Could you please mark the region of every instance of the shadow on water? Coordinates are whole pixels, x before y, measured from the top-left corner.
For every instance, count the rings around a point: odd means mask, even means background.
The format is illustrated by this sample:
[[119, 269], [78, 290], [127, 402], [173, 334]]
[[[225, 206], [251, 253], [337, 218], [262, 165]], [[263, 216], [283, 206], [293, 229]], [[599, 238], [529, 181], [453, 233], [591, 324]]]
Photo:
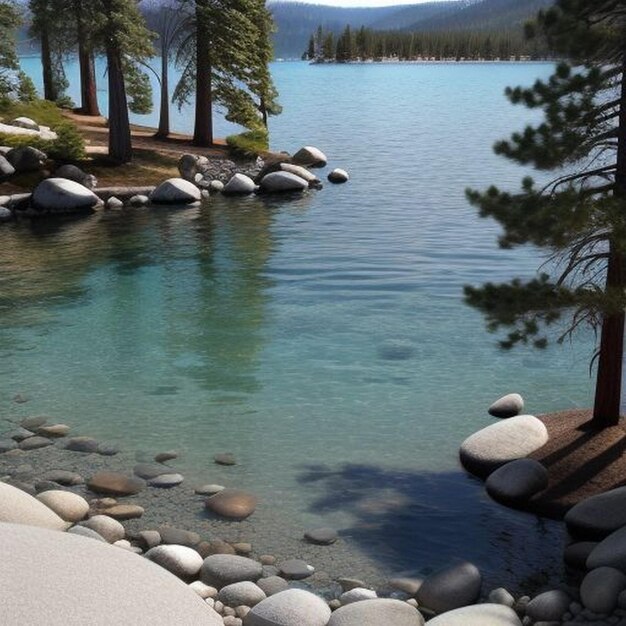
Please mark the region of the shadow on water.
[[440, 472], [394, 470], [371, 464], [349, 464], [334, 468], [323, 465], [306, 465], [298, 481], [320, 492], [310, 507], [310, 511], [321, 514], [339, 511], [349, 514], [353, 522], [341, 532], [341, 536], [381, 565], [381, 569], [397, 574], [421, 576], [463, 560], [471, 561], [480, 568], [484, 579], [483, 592], [502, 585], [515, 592], [534, 590], [563, 576], [562, 551], [565, 535], [562, 524], [502, 507], [489, 499], [480, 482], [460, 471]]

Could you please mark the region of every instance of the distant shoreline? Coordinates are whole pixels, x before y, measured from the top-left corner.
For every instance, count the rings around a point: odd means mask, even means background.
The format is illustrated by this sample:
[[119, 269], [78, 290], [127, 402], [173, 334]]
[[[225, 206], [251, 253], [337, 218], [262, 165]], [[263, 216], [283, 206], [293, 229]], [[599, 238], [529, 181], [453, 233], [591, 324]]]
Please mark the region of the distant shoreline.
[[407, 59], [390, 59], [338, 61], [330, 61], [322, 60], [308, 61], [308, 65], [381, 65], [385, 64], [394, 65], [403, 65], [410, 64], [414, 65], [449, 64], [486, 64], [553, 64], [557, 62], [557, 59], [542, 59], [538, 60], [526, 59], [495, 59], [491, 60], [479, 59], [458, 59], [453, 58], [441, 59], [417, 59], [413, 60]]

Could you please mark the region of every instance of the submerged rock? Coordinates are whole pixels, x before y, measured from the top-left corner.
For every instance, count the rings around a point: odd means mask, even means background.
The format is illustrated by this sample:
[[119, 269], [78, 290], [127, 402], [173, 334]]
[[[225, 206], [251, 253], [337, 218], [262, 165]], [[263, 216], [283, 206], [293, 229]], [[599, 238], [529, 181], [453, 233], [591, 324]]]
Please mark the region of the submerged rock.
[[221, 516], [239, 520], [244, 519], [251, 515], [255, 510], [258, 502], [258, 498], [252, 494], [241, 490], [233, 489], [225, 489], [207, 499], [206, 506], [208, 509]]
[[94, 492], [99, 493], [122, 496], [136, 494], [144, 489], [146, 485], [145, 481], [139, 478], [127, 476], [119, 473], [102, 471], [97, 473], [87, 481], [87, 487]]
[[448, 611], [474, 603], [479, 597], [482, 581], [482, 577], [477, 567], [470, 563], [465, 562], [434, 573], [427, 577], [419, 588], [415, 597], [420, 605], [423, 605], [437, 613]]

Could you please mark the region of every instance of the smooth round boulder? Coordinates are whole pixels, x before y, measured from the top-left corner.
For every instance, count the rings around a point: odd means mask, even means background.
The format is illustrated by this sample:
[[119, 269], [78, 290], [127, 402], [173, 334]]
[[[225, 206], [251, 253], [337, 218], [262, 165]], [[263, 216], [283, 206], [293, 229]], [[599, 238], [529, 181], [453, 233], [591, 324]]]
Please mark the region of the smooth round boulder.
[[89, 504], [84, 498], [77, 494], [68, 491], [56, 490], [49, 490], [41, 493], [36, 496], [38, 500], [47, 506], [64, 520], [70, 522], [77, 522], [85, 518], [89, 510]]
[[[221, 617], [216, 613], [183, 582], [165, 570], [130, 552], [76, 535], [23, 526], [0, 524], [0, 551], [7, 566], [0, 569], [0, 586], [3, 595], [2, 620], [3, 624], [25, 624], [55, 626], [86, 624], [93, 626], [109, 626], [113, 624], [168, 626], [175, 624], [193, 624], [197, 626], [223, 626]], [[24, 594], [25, 580], [37, 593]]]
[[262, 191], [270, 193], [277, 192], [300, 192], [305, 190], [309, 187], [309, 183], [295, 174], [284, 171], [278, 171], [266, 175], [260, 182], [260, 187]]
[[347, 182], [349, 179], [349, 174], [344, 170], [340, 168], [335, 168], [328, 174], [328, 178], [329, 182], [336, 184], [341, 184]]
[[253, 193], [255, 190], [255, 182], [249, 177], [240, 173], [235, 173], [223, 188], [222, 193], [226, 195], [247, 195]]
[[165, 465], [158, 463], [141, 463], [134, 466], [133, 473], [143, 479], [150, 479], [173, 472], [171, 468]]
[[600, 542], [583, 542], [570, 543], [564, 550], [563, 559], [567, 566], [576, 569], [583, 570], [587, 569], [586, 563], [588, 558], [591, 553]]
[[556, 589], [544, 592], [533, 598], [526, 606], [526, 614], [536, 621], [560, 621], [564, 613], [568, 611], [572, 599], [565, 591]]
[[265, 592], [256, 584], [250, 581], [243, 581], [231, 584], [224, 587], [219, 591], [218, 598], [225, 606], [234, 607], [244, 605], [249, 607], [253, 607], [267, 597]]
[[341, 605], [347, 605], [352, 603], [366, 600], [375, 599], [378, 597], [376, 591], [370, 589], [357, 587], [351, 590], [345, 592], [341, 594], [339, 598]]
[[474, 603], [479, 597], [482, 581], [482, 577], [477, 567], [469, 562], [464, 562], [429, 575], [418, 589], [415, 597], [420, 605], [427, 607], [437, 613], [441, 613]]
[[193, 203], [201, 200], [200, 189], [192, 183], [182, 178], [170, 178], [159, 185], [150, 195], [150, 200], [153, 204], [176, 205]]
[[511, 461], [527, 457], [547, 443], [549, 437], [548, 432], [543, 422], [531, 415], [520, 415], [488, 426], [468, 437], [462, 444], [460, 450], [460, 460], [466, 470], [475, 475], [484, 478], [503, 465]]
[[89, 189], [94, 189], [97, 185], [97, 179], [92, 175], [88, 174], [76, 166], [71, 164], [65, 164], [56, 169], [54, 176], [58, 178], [63, 178], [77, 182]]
[[313, 593], [298, 589], [288, 589], [267, 598], [254, 606], [244, 619], [244, 626], [326, 626], [331, 615], [331, 611], [326, 602]]
[[296, 152], [293, 157], [292, 160], [294, 164], [311, 167], [325, 167], [327, 163], [327, 157], [322, 151], [315, 147], [311, 146], [305, 146]]
[[626, 527], [623, 527], [609, 535], [592, 549], [586, 561], [586, 567], [590, 570], [605, 566], [614, 568], [626, 573]]
[[589, 497], [576, 504], [566, 513], [564, 520], [570, 533], [575, 536], [590, 539], [603, 539], [613, 532], [626, 525], [626, 487], [620, 487]]
[[486, 481], [486, 491], [495, 500], [507, 504], [514, 504], [528, 501], [531, 497], [547, 488], [549, 480], [548, 471], [541, 463], [533, 459], [524, 458], [512, 461], [502, 466], [490, 474]]
[[108, 542], [113, 543], [124, 538], [125, 536], [125, 530], [122, 524], [118, 521], [106, 515], [97, 514], [79, 524], [96, 532]]
[[91, 437], [81, 436], [75, 437], [69, 439], [66, 444], [66, 449], [73, 451], [87, 453], [92, 453], [97, 451], [99, 445], [97, 441]]
[[324, 527], [322, 528], [318, 528], [307, 530], [304, 534], [304, 538], [310, 543], [318, 545], [330, 545], [336, 542], [338, 538], [338, 532], [331, 528]]
[[289, 583], [283, 578], [279, 576], [269, 576], [259, 579], [256, 583], [264, 592], [268, 597], [281, 592], [289, 588]]
[[521, 413], [524, 407], [524, 401], [521, 395], [517, 393], [512, 393], [504, 396], [492, 403], [488, 409], [488, 413], [493, 416], [499, 418], [508, 418], [513, 417]]
[[10, 125], [31, 130], [37, 131], [41, 130], [40, 129], [39, 125], [32, 119], [25, 116], [21, 116], [14, 119], [10, 122]]
[[413, 607], [405, 602], [393, 599], [368, 599], [343, 606], [332, 613], [328, 626], [380, 626], [384, 625], [403, 626], [423, 626], [425, 622], [421, 614]]
[[[46, 505], [24, 491], [6, 483], [0, 481], [0, 523], [22, 524], [60, 531], [64, 530], [70, 525]], [[6, 564], [6, 555], [4, 555]]]
[[193, 549], [187, 546], [175, 545], [159, 545], [152, 548], [146, 552], [145, 557], [163, 567], [178, 577], [184, 579], [190, 579], [195, 576], [199, 572], [203, 562], [202, 557]]
[[255, 510], [258, 502], [258, 498], [252, 494], [241, 490], [227, 488], [210, 497], [206, 501], [206, 508], [220, 516], [232, 519], [241, 520], [250, 516]]
[[144, 480], [134, 477], [130, 477], [119, 473], [103, 471], [97, 473], [87, 481], [87, 487], [93, 492], [118, 496], [135, 495], [144, 489], [146, 484]]
[[514, 610], [506, 606], [498, 604], [487, 603], [469, 606], [450, 611], [436, 617], [428, 622], [428, 626], [521, 626], [522, 623]]
[[0, 155], [0, 179], [6, 177], [12, 176], [16, 172], [15, 168], [11, 164], [4, 156]]
[[215, 554], [205, 558], [200, 571], [200, 579], [206, 584], [220, 589], [225, 586], [234, 583], [244, 581], [256, 582], [263, 575], [263, 569], [261, 564], [249, 558], [236, 555], [224, 554]]
[[596, 613], [600, 613], [609, 614], [616, 608], [619, 594], [626, 588], [626, 576], [620, 571], [614, 568], [608, 567], [600, 567], [589, 572], [584, 578], [580, 588], [580, 595], [581, 601], [585, 608]]
[[281, 162], [279, 166], [280, 170], [294, 174], [299, 177], [305, 180], [310, 186], [314, 186], [321, 183], [320, 179], [314, 174], [304, 167], [290, 163]]
[[99, 202], [99, 198], [93, 192], [77, 182], [62, 178], [50, 178], [39, 183], [33, 192], [31, 200], [33, 206], [37, 211], [56, 214], [92, 211]]

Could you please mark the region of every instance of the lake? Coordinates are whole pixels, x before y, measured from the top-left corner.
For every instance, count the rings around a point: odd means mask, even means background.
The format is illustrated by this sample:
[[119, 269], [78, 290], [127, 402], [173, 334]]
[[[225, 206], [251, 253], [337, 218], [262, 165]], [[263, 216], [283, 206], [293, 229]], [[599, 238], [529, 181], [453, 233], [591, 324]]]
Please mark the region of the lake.
[[[0, 397], [5, 415], [48, 414], [87, 434], [147, 453], [173, 448], [184, 451], [177, 464], [191, 481], [224, 482], [256, 491], [264, 502], [253, 518], [260, 552], [288, 540], [295, 546], [305, 527], [327, 525], [339, 528], [348, 552], [340, 567], [323, 563], [334, 576], [361, 571], [424, 573], [462, 557], [478, 564], [491, 582], [517, 588], [539, 569], [559, 571], [562, 536], [561, 526], [496, 506], [484, 495], [482, 485], [459, 470], [457, 447], [467, 435], [492, 422], [485, 410], [494, 399], [513, 390], [524, 395], [530, 414], [591, 405], [593, 385], [588, 369], [594, 338], [583, 333], [576, 341], [538, 351], [527, 348], [501, 352], [479, 313], [463, 305], [462, 285], [533, 275], [540, 261], [536, 249], [498, 250], [496, 224], [481, 219], [464, 198], [465, 187], [483, 188], [493, 183], [515, 190], [526, 171], [492, 154], [491, 145], [538, 116], [508, 103], [502, 94], [506, 85], [528, 85], [552, 71], [548, 64], [311, 65], [290, 61], [272, 66], [285, 113], [271, 121], [272, 148], [293, 152], [303, 145], [317, 145], [329, 156], [329, 166], [348, 169], [352, 180], [295, 198], [213, 198], [200, 209], [109, 212], [76, 221], [9, 225], [0, 229]], [[212, 455], [231, 450], [241, 463], [232, 469], [216, 468]], [[189, 132], [193, 121], [190, 109], [173, 115], [173, 129]], [[223, 120], [216, 121], [217, 136], [233, 131]], [[31, 398], [25, 405], [10, 402], [16, 392]], [[35, 76], [38, 61], [29, 57], [23, 64]], [[155, 126], [154, 115], [133, 120]]]

